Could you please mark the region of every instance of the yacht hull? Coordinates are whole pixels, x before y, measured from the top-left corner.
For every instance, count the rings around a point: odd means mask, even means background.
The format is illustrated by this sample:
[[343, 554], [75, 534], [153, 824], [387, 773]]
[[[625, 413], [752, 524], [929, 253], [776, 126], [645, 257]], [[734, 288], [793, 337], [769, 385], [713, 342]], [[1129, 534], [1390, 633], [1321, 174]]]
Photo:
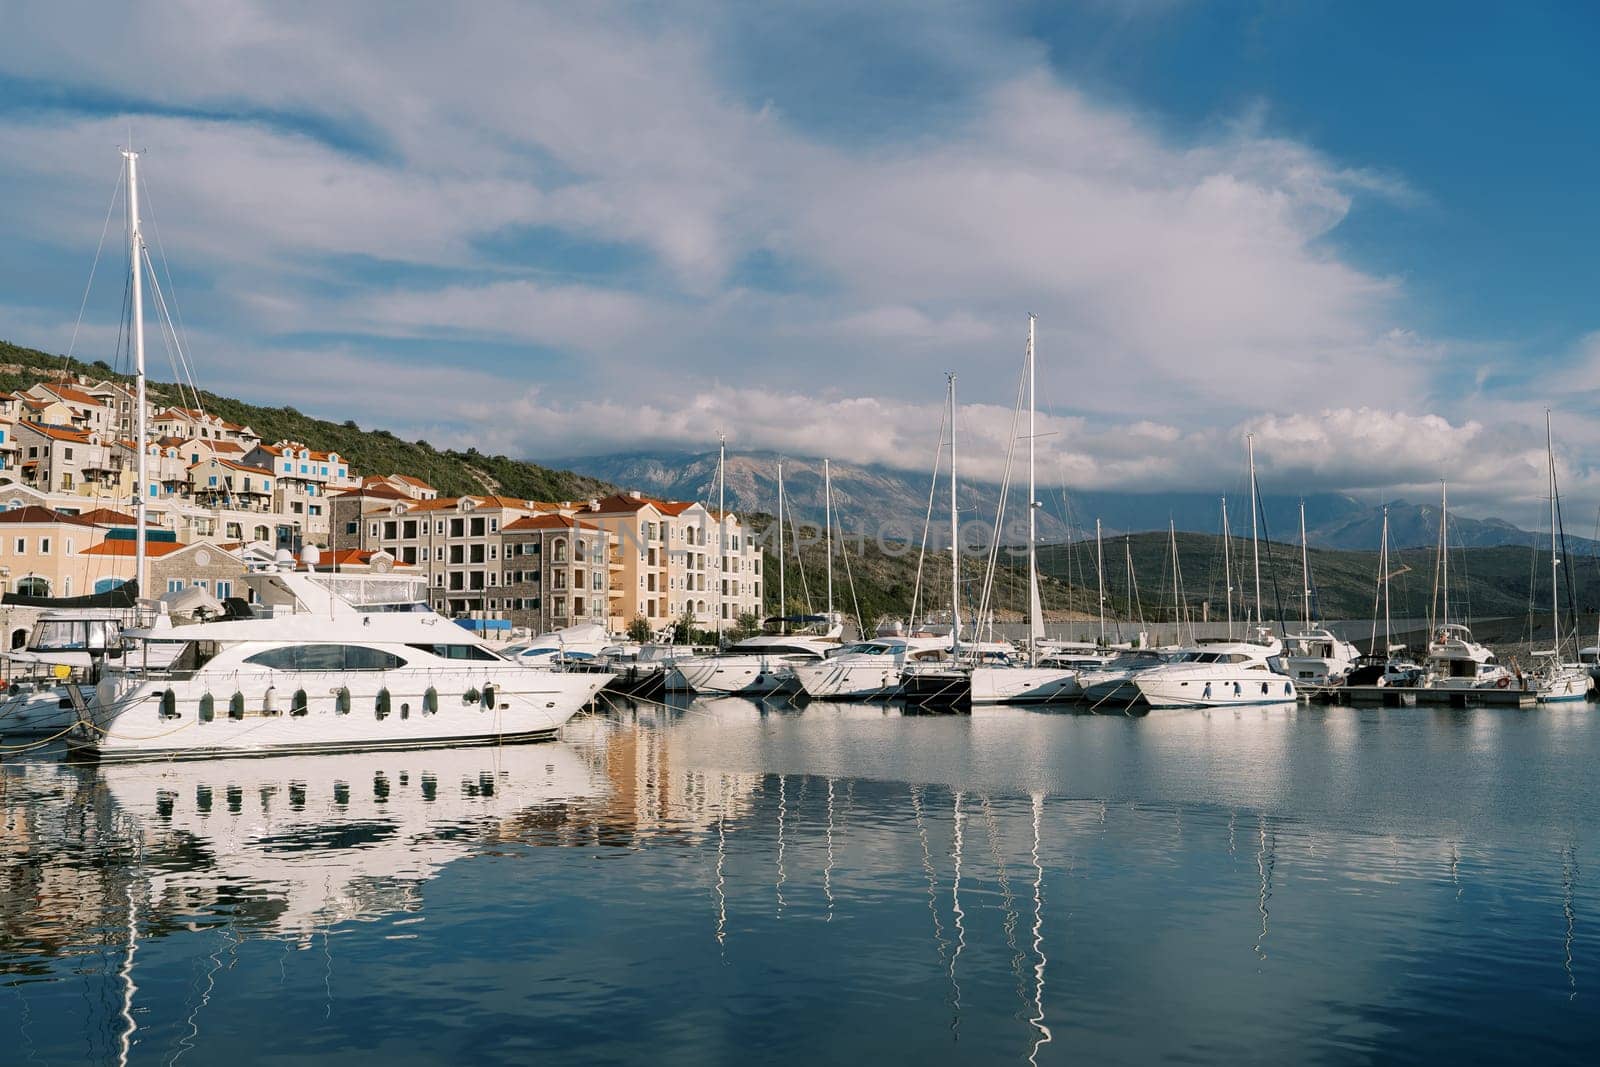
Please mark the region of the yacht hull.
[[1178, 677], [1140, 677], [1135, 683], [1144, 699], [1152, 708], [1164, 709], [1204, 708], [1283, 703], [1296, 700], [1297, 696], [1294, 681], [1278, 674], [1263, 680], [1257, 671], [1255, 678], [1225, 675]]
[[69, 741], [73, 748], [105, 760], [152, 758], [174, 759], [225, 756], [403, 749], [533, 741], [550, 738], [612, 679], [610, 674], [553, 672], [517, 667], [485, 671], [441, 670], [406, 679], [375, 672], [304, 672], [269, 684], [270, 675], [208, 675], [202, 671], [189, 678], [125, 678], [102, 683], [92, 725], [84, 724]]
[[726, 694], [757, 694], [778, 692], [796, 687], [794, 672], [789, 664], [777, 661], [777, 657], [739, 656], [679, 661], [675, 666], [684, 687], [695, 692]]
[[979, 667], [971, 672], [971, 700], [973, 704], [1049, 703], [1076, 700], [1084, 694], [1079, 681], [1079, 671], [1065, 668], [995, 667]]
[[862, 700], [885, 699], [898, 695], [901, 690], [901, 668], [898, 664], [838, 663], [825, 661], [821, 663], [795, 668], [794, 672], [799, 688], [812, 698], [835, 700]]

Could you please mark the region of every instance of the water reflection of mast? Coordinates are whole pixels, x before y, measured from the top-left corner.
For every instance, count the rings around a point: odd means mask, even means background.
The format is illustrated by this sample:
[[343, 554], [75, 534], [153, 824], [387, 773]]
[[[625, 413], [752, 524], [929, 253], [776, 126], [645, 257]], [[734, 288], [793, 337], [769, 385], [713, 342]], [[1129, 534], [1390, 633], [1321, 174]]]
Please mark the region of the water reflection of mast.
[[959, 790], [954, 793], [952, 850], [953, 862], [952, 907], [957, 938], [955, 947], [949, 962], [949, 973], [953, 996], [953, 1013], [951, 1027], [953, 1033], [959, 1034], [960, 990], [956, 975], [957, 964], [964, 948], [964, 914], [960, 901], [963, 837], [961, 806], [964, 794]]
[[[134, 889], [142, 863], [136, 861], [133, 873], [127, 884], [127, 946], [120, 974], [124, 987], [124, 992], [121, 1012], [125, 1026], [119, 1037], [119, 1064], [123, 1067], [127, 1065], [133, 1038], [137, 1028], [133, 1013], [133, 1003], [137, 988], [133, 979], [132, 972], [137, 943], [137, 907]], [[140, 851], [135, 837], [136, 854]]]
[[1574, 888], [1578, 872], [1573, 846], [1569, 845], [1563, 849], [1563, 913], [1566, 923], [1564, 946], [1564, 967], [1569, 983], [1569, 1001], [1575, 999], [1577, 994], [1573, 966], [1573, 955], [1572, 948], [1574, 939], [1575, 915], [1573, 904]]
[[777, 915], [781, 918], [785, 902], [783, 894], [783, 886], [786, 881], [785, 858], [785, 827], [787, 810], [786, 797], [786, 778], [780, 774], [780, 783], [778, 814], [778, 827], [777, 860], [778, 877], [775, 887], [777, 902]]
[[1011, 967], [1016, 983], [1017, 995], [1026, 1003], [1022, 967], [1023, 957], [1016, 940], [1017, 914], [1014, 895], [1009, 883], [1008, 870], [999, 845], [998, 830], [989, 796], [985, 795], [982, 800], [982, 805], [987, 841], [991, 858], [995, 866], [997, 880], [1002, 892], [1003, 926], [1006, 942], [1012, 953]]
[[721, 792], [717, 823], [718, 842], [717, 851], [715, 888], [717, 899], [717, 912], [716, 939], [720, 947], [725, 944], [726, 926], [727, 917], [724, 874], [725, 854], [725, 821], [728, 799], [727, 777], [725, 773], [720, 779]]
[[1035, 869], [1035, 879], [1033, 888], [1034, 920], [1032, 929], [1033, 939], [1032, 947], [1037, 959], [1034, 968], [1035, 981], [1034, 1014], [1030, 1021], [1038, 1034], [1029, 1055], [1029, 1062], [1036, 1067], [1038, 1054], [1041, 1047], [1053, 1039], [1051, 1032], [1044, 1024], [1043, 995], [1044, 978], [1047, 959], [1042, 947], [1042, 883], [1043, 871], [1040, 856], [1040, 835], [1043, 807], [1043, 795], [1035, 792], [1032, 796], [1032, 827], [1033, 831], [1032, 862]]
[[1275, 861], [1275, 832], [1273, 836], [1273, 848], [1269, 856], [1268, 837], [1265, 815], [1261, 815], [1259, 821], [1259, 844], [1257, 857], [1260, 882], [1258, 901], [1258, 909], [1261, 916], [1261, 930], [1254, 948], [1259, 960], [1263, 961], [1268, 957], [1261, 946], [1269, 932], [1269, 912], [1268, 905], [1272, 889], [1271, 877]]
[[928, 885], [928, 904], [933, 923], [936, 943], [941, 963], [946, 960], [946, 942], [937, 908], [937, 890], [935, 869], [932, 862], [931, 853], [922, 808], [922, 792], [920, 787], [912, 786], [911, 793], [914, 815], [923, 855], [923, 866]]
[[831, 874], [834, 863], [833, 841], [834, 823], [835, 780], [831, 777], [827, 779], [827, 821], [825, 838], [826, 842], [826, 860], [823, 885], [827, 903], [827, 917], [825, 921], [832, 922], [834, 900], [831, 888]]

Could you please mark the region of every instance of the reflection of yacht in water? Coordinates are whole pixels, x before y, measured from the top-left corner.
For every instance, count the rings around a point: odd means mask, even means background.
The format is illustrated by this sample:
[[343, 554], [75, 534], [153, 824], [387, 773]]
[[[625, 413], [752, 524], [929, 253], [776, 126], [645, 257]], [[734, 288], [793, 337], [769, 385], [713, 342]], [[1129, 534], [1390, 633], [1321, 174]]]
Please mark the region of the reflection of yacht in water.
[[575, 750], [559, 743], [535, 747], [479, 748], [217, 760], [171, 764], [108, 764], [97, 771], [115, 807], [136, 821], [144, 853], [193, 856], [193, 865], [160, 863], [151, 906], [193, 910], [242, 885], [255, 886], [270, 903], [270, 933], [299, 937], [332, 923], [419, 908], [418, 887], [447, 863], [472, 853], [482, 838], [517, 836], [519, 821], [555, 810], [564, 815], [571, 802], [594, 795], [602, 784]]

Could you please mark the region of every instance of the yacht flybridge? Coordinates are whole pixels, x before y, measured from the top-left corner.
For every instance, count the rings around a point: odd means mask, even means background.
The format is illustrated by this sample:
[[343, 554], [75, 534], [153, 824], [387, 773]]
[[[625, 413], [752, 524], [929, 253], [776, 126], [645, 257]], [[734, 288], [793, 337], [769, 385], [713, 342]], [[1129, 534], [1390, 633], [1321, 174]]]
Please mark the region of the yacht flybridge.
[[[84, 710], [70, 745], [107, 759], [158, 756], [168, 758], [420, 747], [549, 739], [611, 679], [611, 674], [551, 672], [508, 662], [469, 632], [423, 605], [407, 601], [409, 579], [324, 575], [296, 569], [289, 553], [282, 553], [274, 569], [245, 575], [254, 604], [232, 597], [218, 611], [196, 608], [191, 622], [161, 612], [146, 625], [123, 632], [123, 650], [108, 656], [94, 696], [94, 711]], [[316, 549], [307, 549], [307, 562], [314, 567]]]

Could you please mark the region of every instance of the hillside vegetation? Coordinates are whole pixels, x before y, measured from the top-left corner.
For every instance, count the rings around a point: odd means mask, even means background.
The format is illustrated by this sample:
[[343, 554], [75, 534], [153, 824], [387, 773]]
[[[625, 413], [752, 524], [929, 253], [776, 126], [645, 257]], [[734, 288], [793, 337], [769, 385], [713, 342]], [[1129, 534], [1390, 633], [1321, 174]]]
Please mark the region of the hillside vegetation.
[[[199, 394], [200, 406], [206, 411], [254, 429], [265, 441], [294, 440], [319, 450], [337, 451], [361, 474], [409, 474], [429, 482], [444, 495], [500, 493], [517, 498], [552, 501], [585, 499], [615, 491], [604, 481], [500, 455], [486, 455], [470, 448], [464, 451], [436, 449], [425, 441], [404, 441], [385, 429], [362, 429], [355, 421], [335, 422], [309, 416], [291, 407], [270, 407], [248, 403], [203, 390]], [[88, 363], [0, 341], [0, 390], [11, 391], [73, 373], [127, 381], [129, 376], [116, 373], [104, 362]], [[161, 403], [190, 406], [172, 384], [151, 382], [147, 386], [151, 397]]]

